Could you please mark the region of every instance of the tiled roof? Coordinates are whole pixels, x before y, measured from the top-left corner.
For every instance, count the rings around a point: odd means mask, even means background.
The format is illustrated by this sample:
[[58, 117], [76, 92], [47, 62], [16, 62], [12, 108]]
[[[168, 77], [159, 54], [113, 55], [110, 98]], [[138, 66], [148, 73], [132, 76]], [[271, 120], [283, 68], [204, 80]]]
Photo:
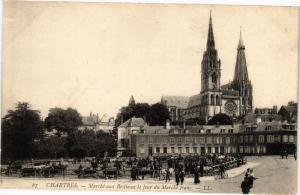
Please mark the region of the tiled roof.
[[133, 117], [129, 119], [120, 125], [119, 127], [141, 127], [145, 126], [146, 123], [145, 122], [142, 118], [139, 118]]
[[82, 117], [82, 122], [84, 126], [91, 126], [96, 125], [97, 121], [98, 122], [96, 117], [90, 116], [86, 116]]
[[282, 106], [286, 111], [292, 113], [296, 113], [297, 111], [297, 105], [292, 105], [294, 106]]
[[183, 96], [162, 96], [161, 101], [161, 103], [167, 106], [175, 106], [179, 108], [187, 108], [187, 106], [189, 101], [189, 97]]
[[[221, 125], [217, 126], [211, 125], [198, 125], [196, 126], [186, 126], [186, 128], [184, 129], [178, 126], [171, 126], [171, 128], [169, 129], [167, 129], [163, 126], [146, 126], [142, 129], [144, 129], [144, 134], [170, 134], [168, 133], [175, 134], [192, 134], [207, 133], [207, 130], [210, 130], [210, 133], [213, 134], [218, 134], [223, 130], [225, 129], [225, 133], [229, 133], [228, 132], [229, 129], [233, 130], [233, 133], [238, 133], [239, 131], [239, 126], [237, 125], [231, 126], [233, 125]], [[177, 131], [176, 133], [174, 132]]]
[[237, 90], [229, 89], [227, 90], [221, 89], [222, 94], [225, 95], [235, 96], [239, 96], [239, 92]]
[[228, 82], [230, 83], [225, 84], [220, 87], [222, 91], [223, 90], [228, 90], [232, 88], [232, 82]]
[[169, 132], [168, 128], [167, 130], [164, 126], [144, 126], [144, 128], [143, 129], [145, 134], [167, 134]]
[[196, 94], [198, 95], [191, 96], [189, 99], [188, 108], [190, 108], [201, 104], [201, 94]]

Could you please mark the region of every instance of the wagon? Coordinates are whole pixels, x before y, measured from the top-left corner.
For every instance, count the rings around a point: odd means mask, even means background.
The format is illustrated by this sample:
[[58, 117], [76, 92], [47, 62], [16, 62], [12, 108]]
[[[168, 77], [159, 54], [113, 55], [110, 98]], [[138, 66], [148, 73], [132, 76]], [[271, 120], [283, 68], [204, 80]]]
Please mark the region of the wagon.
[[20, 175], [21, 177], [36, 176], [40, 175], [40, 170], [38, 170], [35, 168], [22, 168], [21, 171], [21, 175]]
[[79, 178], [94, 177], [95, 179], [97, 171], [89, 168], [87, 168], [82, 170], [78, 169], [74, 171], [75, 173], [78, 177]]

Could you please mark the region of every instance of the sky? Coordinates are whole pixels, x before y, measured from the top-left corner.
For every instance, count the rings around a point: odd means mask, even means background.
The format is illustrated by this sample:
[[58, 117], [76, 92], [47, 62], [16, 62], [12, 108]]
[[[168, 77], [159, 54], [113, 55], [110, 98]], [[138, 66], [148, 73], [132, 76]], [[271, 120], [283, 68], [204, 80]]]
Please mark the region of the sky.
[[34, 109], [40, 110], [43, 117], [47, 116], [49, 109], [55, 107], [74, 107], [84, 116], [91, 112], [114, 117], [122, 106], [126, 106], [132, 94], [137, 102], [147, 102], [151, 104], [159, 102], [162, 95], [168, 95], [191, 96], [199, 93], [201, 85], [200, 76], [201, 61], [206, 45], [210, 9], [212, 13], [213, 25], [216, 45], [222, 65], [221, 84], [227, 84], [233, 77], [239, 36], [241, 28], [245, 47], [249, 77], [253, 85], [254, 107], [266, 107], [286, 105], [289, 100], [297, 101], [298, 77], [298, 48], [299, 10], [295, 7], [243, 6], [226, 6], [163, 4], [138, 4], [31, 2], [4, 2], [3, 59], [2, 78], [2, 113], [5, 114], [9, 109], [13, 109], [18, 101], [25, 101], [30, 103]]

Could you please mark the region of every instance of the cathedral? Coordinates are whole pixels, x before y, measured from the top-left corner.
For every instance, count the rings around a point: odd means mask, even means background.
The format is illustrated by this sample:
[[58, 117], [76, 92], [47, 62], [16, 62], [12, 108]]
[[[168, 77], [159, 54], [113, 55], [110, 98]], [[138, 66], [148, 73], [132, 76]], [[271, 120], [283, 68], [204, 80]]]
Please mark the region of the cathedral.
[[253, 97], [252, 94], [252, 85], [248, 75], [245, 51], [245, 46], [243, 42], [241, 32], [237, 48], [237, 54], [233, 81], [224, 85], [220, 85], [221, 75], [221, 60], [219, 59], [218, 52], [215, 46], [212, 18], [210, 14], [209, 21], [208, 35], [207, 39], [206, 50], [203, 55], [201, 66], [201, 89], [200, 93], [190, 97], [172, 96], [162, 96], [161, 103], [167, 106], [170, 112], [171, 121], [179, 121], [197, 118], [208, 120], [215, 115], [219, 113], [224, 113], [232, 117], [239, 117], [252, 112]]

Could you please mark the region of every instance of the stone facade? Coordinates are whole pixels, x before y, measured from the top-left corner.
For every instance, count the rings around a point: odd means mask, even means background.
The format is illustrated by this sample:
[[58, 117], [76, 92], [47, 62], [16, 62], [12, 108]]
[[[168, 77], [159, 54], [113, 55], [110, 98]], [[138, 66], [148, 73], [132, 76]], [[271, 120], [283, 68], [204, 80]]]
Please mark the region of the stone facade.
[[151, 127], [148, 130], [145, 126], [143, 133], [131, 134], [131, 142], [130, 149], [138, 158], [145, 158], [149, 156], [166, 156], [171, 155], [173, 156], [198, 155], [210, 153], [233, 154], [237, 153], [246, 155], [253, 154], [280, 154], [283, 149], [287, 150], [289, 153], [293, 153], [296, 147], [296, 143], [297, 137], [295, 124], [283, 124], [279, 122], [263, 122], [258, 123], [230, 126], [232, 125], [214, 126], [196, 126], [186, 127], [186, 129], [174, 128], [167, 129], [162, 127]]
[[208, 120], [215, 115], [219, 113], [225, 113], [230, 116], [233, 117], [243, 116], [249, 113], [252, 113], [253, 106], [252, 85], [248, 75], [248, 73], [245, 52], [245, 46], [241, 34], [237, 49], [237, 53], [234, 76], [233, 81], [227, 84], [223, 85], [220, 84], [221, 76], [221, 60], [219, 59], [218, 52], [215, 46], [214, 34], [211, 15], [210, 17], [206, 49], [203, 55], [201, 66], [201, 90], [199, 94], [189, 97], [187, 107], [185, 108], [178, 108], [180, 106], [172, 105], [171, 115], [174, 115], [172, 111], [180, 112], [178, 115], [182, 116], [175, 119], [182, 120], [187, 120], [197, 118], [201, 118], [207, 121]]

